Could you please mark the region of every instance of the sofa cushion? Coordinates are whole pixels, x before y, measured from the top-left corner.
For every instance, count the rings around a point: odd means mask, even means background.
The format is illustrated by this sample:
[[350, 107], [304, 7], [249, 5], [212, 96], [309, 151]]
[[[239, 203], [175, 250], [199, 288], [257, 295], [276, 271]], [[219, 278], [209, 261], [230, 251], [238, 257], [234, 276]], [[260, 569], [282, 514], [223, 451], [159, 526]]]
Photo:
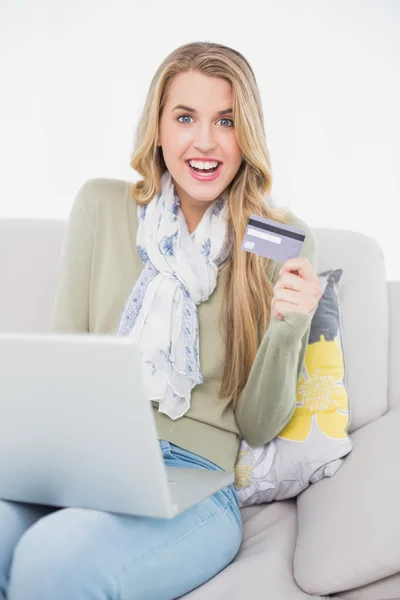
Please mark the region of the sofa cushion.
[[[392, 576], [356, 589], [350, 591], [344, 592], [340, 594], [340, 600], [396, 600], [400, 600], [400, 573], [399, 573]], [[336, 595], [332, 596], [332, 600], [339, 600], [339, 599]]]
[[232, 563], [210, 580], [197, 589], [182, 597], [188, 600], [220, 600], [224, 598], [231, 600], [243, 600], [248, 597], [253, 599], [266, 598], [276, 600], [309, 600], [310, 596], [299, 589], [293, 578], [293, 555], [295, 543], [297, 524], [296, 507], [294, 499], [266, 505], [259, 505], [243, 508], [241, 512], [243, 520], [243, 541], [239, 552]]
[[352, 434], [353, 450], [333, 479], [325, 479], [309, 488], [298, 497], [298, 534], [294, 562], [294, 576], [300, 588], [311, 594], [328, 594], [341, 592], [366, 585], [400, 572], [400, 471], [398, 462], [400, 453], [400, 407]]
[[351, 442], [347, 434], [349, 419], [348, 395], [344, 384], [345, 364], [342, 343], [339, 294], [342, 269], [332, 269], [318, 274], [322, 295], [312, 319], [310, 333], [302, 368], [298, 378], [296, 391], [297, 403], [292, 419], [284, 430], [274, 440], [263, 446], [254, 449], [242, 440], [235, 468], [235, 485], [241, 507], [294, 497], [310, 485], [328, 476], [333, 476], [340, 467], [344, 458], [351, 450]]

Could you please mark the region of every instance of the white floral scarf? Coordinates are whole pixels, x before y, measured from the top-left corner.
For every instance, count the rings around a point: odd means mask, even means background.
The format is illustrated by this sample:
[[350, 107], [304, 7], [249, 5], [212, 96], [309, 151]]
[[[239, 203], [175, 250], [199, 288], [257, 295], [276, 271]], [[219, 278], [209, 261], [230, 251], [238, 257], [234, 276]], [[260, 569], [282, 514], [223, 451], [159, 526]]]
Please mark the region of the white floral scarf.
[[209, 298], [216, 286], [219, 268], [229, 259], [232, 251], [232, 238], [229, 234], [227, 224], [228, 205], [224, 193], [207, 209], [195, 232], [189, 234], [185, 218], [180, 208], [179, 200], [170, 174], [167, 169], [161, 176], [161, 191], [145, 206], [138, 206], [138, 226], [136, 243], [144, 265], [142, 273], [128, 296], [118, 324], [118, 335], [131, 335], [134, 342], [139, 345], [144, 362], [144, 381], [148, 394], [148, 400], [159, 401], [158, 410], [174, 420], [184, 415], [190, 407], [191, 391], [194, 386], [203, 382], [199, 358], [199, 334], [197, 305]]

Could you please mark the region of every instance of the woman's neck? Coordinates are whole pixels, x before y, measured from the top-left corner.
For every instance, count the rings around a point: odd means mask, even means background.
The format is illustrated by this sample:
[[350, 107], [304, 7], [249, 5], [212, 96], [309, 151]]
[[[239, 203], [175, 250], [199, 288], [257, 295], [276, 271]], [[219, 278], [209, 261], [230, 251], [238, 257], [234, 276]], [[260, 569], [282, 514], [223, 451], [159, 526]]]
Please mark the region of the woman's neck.
[[201, 221], [208, 207], [208, 205], [203, 206], [199, 207], [188, 207], [185, 203], [180, 205], [181, 210], [185, 218], [187, 225], [189, 233], [190, 234], [195, 230]]

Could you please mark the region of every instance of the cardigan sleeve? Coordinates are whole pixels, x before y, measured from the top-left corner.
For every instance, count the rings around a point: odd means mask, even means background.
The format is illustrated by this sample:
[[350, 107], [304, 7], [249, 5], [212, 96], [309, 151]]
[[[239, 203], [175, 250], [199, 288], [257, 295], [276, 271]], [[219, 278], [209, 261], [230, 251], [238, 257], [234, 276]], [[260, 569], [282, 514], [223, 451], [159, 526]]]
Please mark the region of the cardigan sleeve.
[[[283, 321], [271, 315], [270, 324], [261, 342], [246, 384], [237, 402], [235, 410], [235, 416], [240, 432], [247, 443], [253, 447], [261, 446], [269, 442], [281, 432], [290, 421], [295, 410], [297, 381], [301, 370], [309, 338], [312, 318], [317, 310], [316, 306], [314, 311], [307, 315], [291, 312], [286, 314]], [[310, 234], [311, 245], [303, 249], [302, 255], [306, 255], [315, 271], [317, 262], [317, 255], [314, 235]]]
[[72, 332], [89, 332], [89, 316], [91, 268], [94, 238], [93, 226], [90, 222], [86, 202], [86, 195], [91, 181], [87, 181], [79, 190], [73, 204], [66, 227], [57, 271], [56, 282], [49, 322], [49, 332], [67, 333]]

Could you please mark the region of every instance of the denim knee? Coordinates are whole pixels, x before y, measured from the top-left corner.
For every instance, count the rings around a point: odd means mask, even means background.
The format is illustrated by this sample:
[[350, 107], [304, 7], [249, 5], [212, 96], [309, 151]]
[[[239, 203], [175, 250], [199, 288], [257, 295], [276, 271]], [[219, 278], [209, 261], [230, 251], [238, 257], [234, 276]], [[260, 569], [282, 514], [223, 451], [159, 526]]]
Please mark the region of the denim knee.
[[[89, 598], [95, 598], [99, 600], [106, 600], [111, 597], [117, 597], [112, 580], [100, 571], [87, 555], [83, 556], [76, 544], [68, 546], [64, 536], [58, 537], [53, 528], [52, 518], [49, 516], [42, 519], [25, 532], [17, 544], [12, 561], [7, 600], [71, 600], [83, 600]], [[79, 511], [83, 509], [66, 509], [70, 511]]]

